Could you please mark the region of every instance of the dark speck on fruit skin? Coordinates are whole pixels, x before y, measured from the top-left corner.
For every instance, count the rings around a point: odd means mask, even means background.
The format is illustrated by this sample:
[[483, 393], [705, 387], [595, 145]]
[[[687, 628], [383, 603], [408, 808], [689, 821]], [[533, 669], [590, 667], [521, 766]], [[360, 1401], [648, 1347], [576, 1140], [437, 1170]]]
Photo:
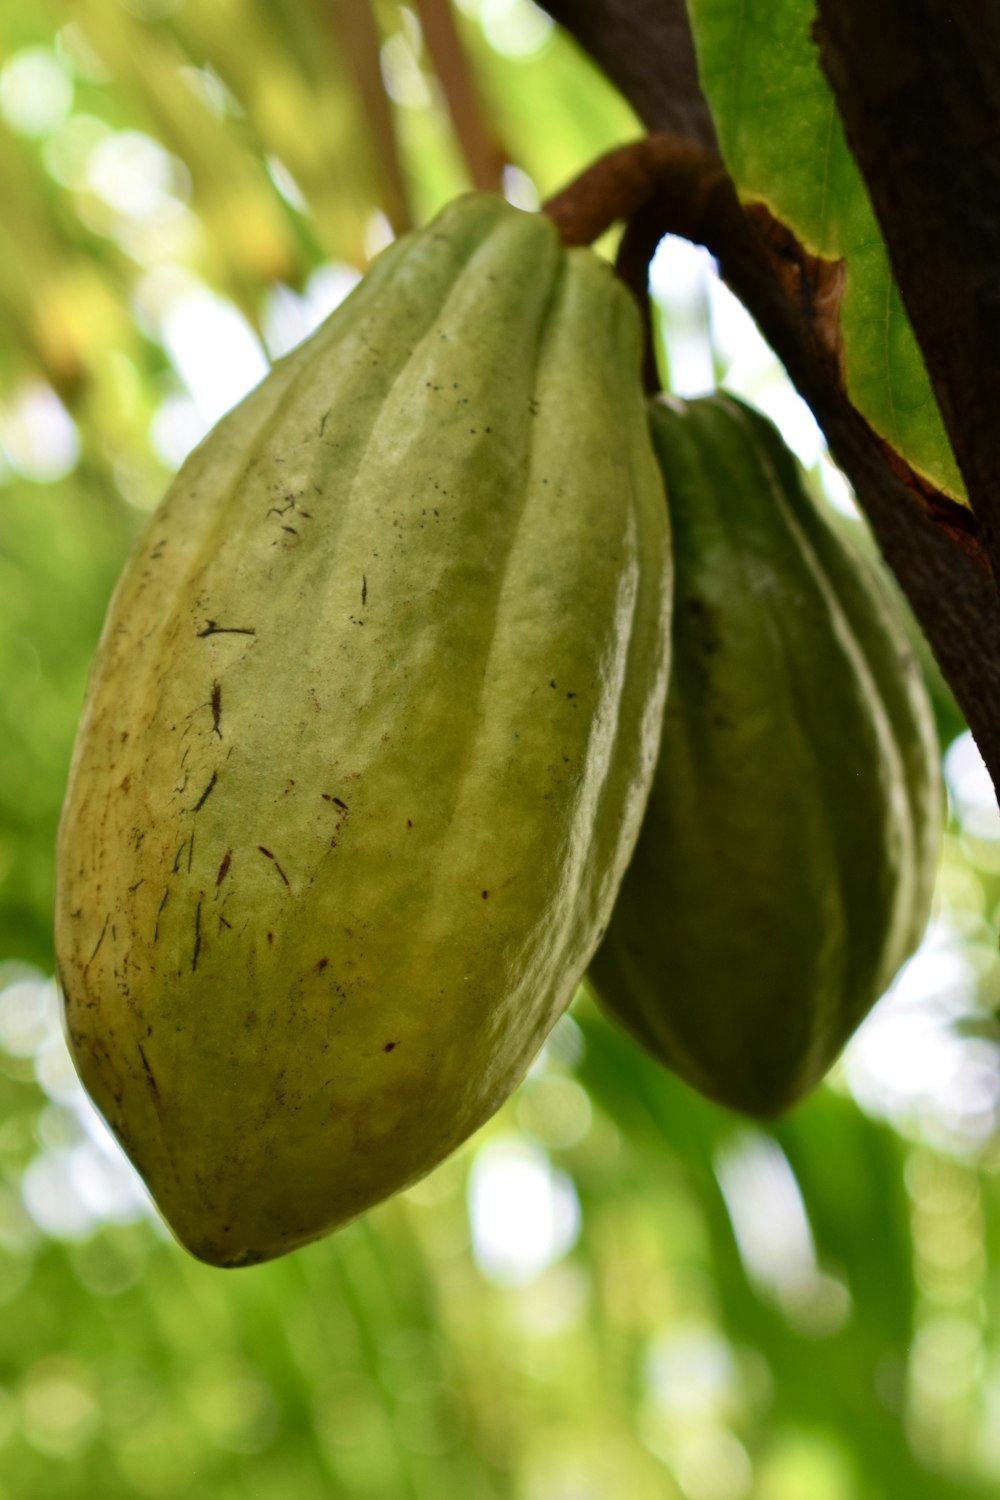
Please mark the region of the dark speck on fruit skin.
[[211, 793], [214, 789], [218, 779], [218, 773], [214, 770], [209, 781], [194, 807], [192, 811], [197, 812], [201, 810]]
[[192, 972], [196, 971], [201, 947], [201, 915], [203, 896], [198, 899], [195, 914], [195, 923], [194, 942], [191, 966]]
[[290, 883], [286, 874], [273, 852], [262, 845], [258, 845], [258, 851], [268, 859], [273, 862], [277, 872], [286, 887], [290, 887]]
[[383, 1051], [387, 1053], [392, 1051], [397, 1044], [393, 1041], [384, 1044]]

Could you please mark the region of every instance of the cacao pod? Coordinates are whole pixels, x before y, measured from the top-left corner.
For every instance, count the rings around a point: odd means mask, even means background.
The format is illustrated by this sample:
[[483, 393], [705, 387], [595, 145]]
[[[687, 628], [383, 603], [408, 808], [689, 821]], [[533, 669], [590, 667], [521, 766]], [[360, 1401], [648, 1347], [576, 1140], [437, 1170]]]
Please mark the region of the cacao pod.
[[922, 936], [931, 901], [942, 812], [939, 760], [931, 712], [919, 670], [887, 590], [867, 564], [848, 550], [815, 507], [796, 462], [770, 421], [727, 395], [684, 402], [661, 399], [650, 404], [651, 429], [665, 481], [672, 527], [675, 585], [671, 679], [657, 770], [639, 841], [590, 977], [600, 1001], [655, 1057], [709, 1097], [752, 1116], [779, 1114], [816, 1084]]
[[273, 1257], [323, 1234], [425, 1173], [487, 1119], [516, 1085], [585, 972], [636, 837], [655, 762], [668, 669], [670, 572], [666, 509], [640, 387], [640, 321], [629, 294], [591, 251], [564, 250], [551, 223], [483, 193], [456, 201], [429, 226], [389, 247], [333, 316], [215, 428], [183, 466], [126, 568], [108, 612], [78, 736], [59, 838], [56, 943], [71, 1046], [83, 1080], [179, 1239], [201, 1259], [229, 1267]]

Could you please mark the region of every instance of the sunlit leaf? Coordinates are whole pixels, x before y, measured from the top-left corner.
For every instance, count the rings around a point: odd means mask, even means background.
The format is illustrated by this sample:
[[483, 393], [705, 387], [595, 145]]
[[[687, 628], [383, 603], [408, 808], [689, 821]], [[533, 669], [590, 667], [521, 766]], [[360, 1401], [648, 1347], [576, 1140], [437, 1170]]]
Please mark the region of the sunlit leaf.
[[847, 261], [848, 279], [841, 310], [847, 392], [860, 411], [913, 465], [949, 493], [961, 497], [964, 490], [914, 336], [902, 306], [866, 190], [845, 139], [832, 93], [822, 72], [811, 33], [814, 11], [810, 0], [753, 0], [736, 6], [729, 0], [690, 0], [702, 82], [709, 99], [727, 165], [744, 197], [763, 200], [811, 252]]

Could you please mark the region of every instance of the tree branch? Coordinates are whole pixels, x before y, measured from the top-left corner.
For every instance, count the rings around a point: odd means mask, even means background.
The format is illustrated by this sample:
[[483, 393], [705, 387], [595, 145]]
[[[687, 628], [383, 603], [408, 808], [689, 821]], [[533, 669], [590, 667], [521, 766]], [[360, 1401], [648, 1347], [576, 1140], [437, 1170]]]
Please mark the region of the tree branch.
[[[960, 298], [980, 311], [960, 328], [962, 352], [953, 354], [945, 383], [940, 357], [925, 349], [949, 428], [978, 429], [974, 438], [952, 439], [978, 509], [975, 516], [926, 485], [864, 421], [843, 392], [829, 314], [810, 297], [795, 297], [795, 285], [809, 289], [811, 274], [804, 252], [776, 243], [762, 215], [743, 209], [728, 178], [709, 199], [697, 234], [719, 260], [722, 274], [750, 311], [819, 422], [960, 704], [996, 785], [1000, 783], [1000, 604], [989, 559], [998, 530], [981, 490], [1000, 469], [994, 453], [1000, 426], [989, 404], [1000, 388], [1000, 308], [996, 294], [1000, 252], [982, 253], [983, 240], [975, 241], [966, 284], [961, 235], [944, 229], [949, 250], [935, 254], [935, 271], [922, 278], [929, 301], [937, 300], [939, 330], [958, 284], [964, 283]], [[620, 88], [649, 127], [677, 129], [686, 141], [713, 150], [714, 132], [694, 65], [694, 51], [682, 0], [549, 0], [548, 7]], [[998, 221], [1000, 148], [994, 135], [1000, 88], [991, 83], [999, 24], [983, 0], [956, 9], [946, 0], [820, 0], [827, 56], [832, 56], [831, 15], [842, 11], [855, 18], [873, 5], [879, 16], [890, 9], [902, 26], [907, 14], [934, 15], [944, 27], [953, 22], [959, 39], [983, 36], [988, 53], [974, 99], [994, 109], [978, 114], [984, 145], [964, 156], [958, 193], [979, 207], [964, 210], [975, 222]], [[870, 80], [888, 88], [897, 63], [892, 49], [868, 38]], [[921, 149], [905, 153], [904, 169], [918, 179], [925, 150], [932, 167], [939, 157], [923, 128]], [[884, 178], [894, 172], [897, 137], [871, 149], [882, 157]], [[676, 211], [658, 195], [662, 232], [678, 232]], [[943, 227], [938, 209], [928, 213], [923, 239]], [[908, 100], [916, 114], [929, 104], [917, 90]], [[962, 416], [962, 396], [971, 378], [976, 389]], [[959, 91], [944, 91], [961, 115]], [[910, 310], [918, 338], [924, 340], [919, 318]], [[975, 370], [988, 342], [989, 363]], [[919, 260], [909, 242], [901, 257]], [[951, 164], [953, 146], [941, 159]]]
[[1000, 641], [1000, 604], [976, 515], [927, 484], [883, 441], [848, 400], [842, 383], [835, 320], [826, 304], [838, 284], [836, 263], [819, 263], [798, 246], [791, 233], [757, 210], [745, 210], [716, 153], [677, 139], [651, 136], [608, 154], [545, 206], [570, 243], [587, 243], [618, 217], [641, 221], [643, 242], [650, 247], [669, 232], [703, 243], [718, 259], [722, 276], [753, 316], [821, 425], [834, 456], [851, 481], [887, 561], [902, 586], [969, 723], [995, 781], [1000, 784], [1000, 653], [977, 650], [982, 641]]
[[991, 0], [820, 0], [817, 30], [823, 64], [833, 86], [851, 148], [864, 175], [906, 309], [921, 346], [944, 420], [996, 573], [1000, 576], [1000, 422], [996, 419], [1000, 379], [1000, 16]]
[[443, 90], [454, 130], [476, 189], [501, 191], [506, 155], [481, 107], [474, 80], [455, 22], [450, 0], [415, 0], [427, 48]]
[[630, 103], [649, 130], [676, 135], [707, 148], [718, 149], [714, 123], [699, 81], [695, 51], [685, 0], [544, 0], [545, 8], [587, 51]]
[[714, 200], [704, 226], [703, 241], [717, 255], [723, 277], [748, 308], [821, 425], [836, 461], [848, 476], [887, 561], [899, 581], [974, 734], [995, 785], [1000, 787], [1000, 650], [1000, 599], [974, 517], [965, 509], [924, 485], [877, 435], [851, 403], [831, 368], [829, 348], [819, 333], [803, 321], [798, 306], [789, 299], [750, 217], [743, 211], [731, 186]]

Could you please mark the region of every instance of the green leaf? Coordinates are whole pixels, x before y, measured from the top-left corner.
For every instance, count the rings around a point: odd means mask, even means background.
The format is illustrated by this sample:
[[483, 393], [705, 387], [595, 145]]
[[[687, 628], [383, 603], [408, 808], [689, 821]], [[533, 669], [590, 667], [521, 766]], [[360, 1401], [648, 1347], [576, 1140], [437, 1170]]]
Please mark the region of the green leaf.
[[763, 201], [812, 254], [846, 260], [847, 280], [841, 311], [847, 394], [864, 416], [915, 468], [948, 493], [962, 499], [965, 493], [916, 340], [903, 308], [864, 183], [848, 147], [831, 90], [822, 71], [811, 33], [814, 8], [809, 0], [689, 0], [702, 82], [711, 106], [726, 164], [743, 198]]

